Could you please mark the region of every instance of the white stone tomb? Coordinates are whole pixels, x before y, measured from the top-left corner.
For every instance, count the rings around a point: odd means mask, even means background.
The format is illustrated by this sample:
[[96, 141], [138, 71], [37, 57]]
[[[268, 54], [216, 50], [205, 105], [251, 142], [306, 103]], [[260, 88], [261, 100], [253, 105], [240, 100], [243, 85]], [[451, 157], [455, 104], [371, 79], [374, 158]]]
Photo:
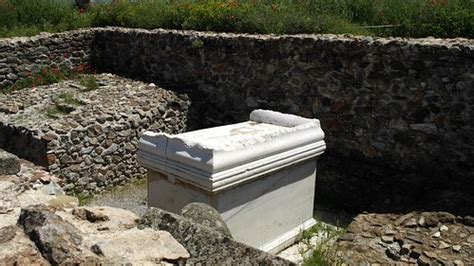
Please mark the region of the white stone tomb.
[[187, 204], [193, 202], [205, 202], [219, 211], [236, 240], [269, 252], [276, 252], [293, 243], [300, 232], [314, 225], [313, 211], [316, 171], [316, 157], [322, 154], [325, 149], [324, 134], [317, 119], [309, 119], [298, 116], [263, 110], [255, 110], [250, 115], [250, 120], [246, 122], [194, 131], [176, 135], [170, 135], [162, 133], [145, 132], [140, 141], [137, 161], [148, 169], [148, 205], [177, 213]]

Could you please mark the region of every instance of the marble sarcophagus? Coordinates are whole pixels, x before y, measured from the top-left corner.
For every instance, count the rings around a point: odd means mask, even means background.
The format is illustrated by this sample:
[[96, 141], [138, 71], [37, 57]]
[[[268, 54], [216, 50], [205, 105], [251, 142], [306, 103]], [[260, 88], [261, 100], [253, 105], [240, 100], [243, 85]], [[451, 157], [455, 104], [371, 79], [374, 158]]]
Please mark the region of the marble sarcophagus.
[[324, 133], [320, 126], [319, 120], [264, 110], [256, 110], [251, 112], [249, 121], [173, 135], [150, 132], [145, 132], [141, 138], [137, 159], [140, 164], [148, 169], [148, 205], [173, 212], [179, 212], [182, 207], [192, 202], [205, 202], [219, 211], [236, 240], [269, 252], [276, 252], [293, 243], [300, 232], [314, 225], [313, 211], [316, 171], [316, 158], [325, 151]]

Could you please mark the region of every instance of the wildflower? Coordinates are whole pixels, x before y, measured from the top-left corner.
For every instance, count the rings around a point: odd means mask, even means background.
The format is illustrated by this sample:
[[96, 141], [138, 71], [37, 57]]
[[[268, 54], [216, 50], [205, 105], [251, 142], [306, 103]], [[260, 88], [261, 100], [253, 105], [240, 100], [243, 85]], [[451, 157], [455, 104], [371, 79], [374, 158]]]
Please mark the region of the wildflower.
[[77, 67], [76, 72], [80, 74], [81, 74], [83, 73], [85, 69], [85, 65], [83, 64], [81, 64]]
[[448, 1], [446, 0], [430, 0], [430, 3], [432, 7], [438, 7], [443, 8], [447, 6], [448, 5]]
[[83, 14], [84, 13], [84, 9], [82, 8], [79, 9], [79, 14]]

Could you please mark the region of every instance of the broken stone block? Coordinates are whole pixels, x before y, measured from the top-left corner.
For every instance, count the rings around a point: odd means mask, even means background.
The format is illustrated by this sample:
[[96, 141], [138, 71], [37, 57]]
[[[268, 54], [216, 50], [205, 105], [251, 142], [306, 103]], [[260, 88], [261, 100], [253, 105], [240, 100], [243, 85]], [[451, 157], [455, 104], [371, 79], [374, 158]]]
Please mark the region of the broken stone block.
[[22, 208], [18, 223], [29, 237], [36, 245], [43, 256], [52, 264], [65, 264], [88, 263], [96, 263], [100, 261], [92, 252], [87, 252], [82, 246], [82, 237], [79, 231], [71, 224], [54, 213], [54, 211], [43, 205], [35, 205]]
[[227, 236], [232, 237], [230, 232], [227, 226], [218, 211], [206, 204], [202, 203], [192, 203], [185, 206], [181, 211], [182, 216], [202, 225], [206, 226], [222, 233]]
[[120, 261], [137, 265], [147, 262], [159, 262], [163, 260], [167, 262], [184, 262], [190, 256], [184, 247], [180, 244], [166, 231], [157, 231], [147, 228], [141, 230], [134, 228], [124, 231], [120, 231], [98, 237], [100, 241], [91, 246], [91, 250], [97, 255], [108, 258], [120, 258]]
[[190, 254], [190, 258], [186, 261], [186, 265], [294, 265], [293, 263], [266, 252], [254, 248], [234, 240], [213, 229], [194, 222], [179, 215], [156, 208], [150, 207], [140, 220], [138, 228], [143, 229], [148, 227], [157, 230], [164, 230], [169, 232]]
[[20, 161], [18, 157], [1, 149], [0, 150], [0, 175], [12, 175], [18, 173], [20, 170]]

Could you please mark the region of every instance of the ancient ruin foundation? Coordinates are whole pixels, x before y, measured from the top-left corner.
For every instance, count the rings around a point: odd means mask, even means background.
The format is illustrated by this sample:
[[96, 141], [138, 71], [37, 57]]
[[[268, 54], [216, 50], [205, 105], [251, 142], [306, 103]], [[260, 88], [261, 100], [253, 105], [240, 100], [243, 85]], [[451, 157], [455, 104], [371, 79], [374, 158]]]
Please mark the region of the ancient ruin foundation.
[[135, 155], [140, 134], [147, 129], [171, 133], [183, 132], [186, 128], [187, 113], [189, 102], [186, 96], [177, 94], [145, 83], [122, 78], [109, 74], [95, 75], [99, 85], [98, 89], [90, 91], [76, 80], [65, 81], [53, 85], [26, 89], [5, 95], [0, 95], [1, 106], [0, 111], [0, 147], [47, 168], [51, 172], [61, 177], [66, 190], [87, 193], [100, 191], [107, 187], [129, 179], [143, 177], [146, 171], [137, 165]]
[[[194, 129], [245, 121], [251, 110], [262, 108], [309, 117], [317, 117], [325, 129], [328, 151], [321, 159], [317, 195], [323, 201], [356, 211], [389, 209], [400, 212], [404, 207], [440, 209], [472, 213], [473, 163], [469, 158], [473, 157], [472, 89], [474, 82], [473, 41], [468, 39], [433, 39], [376, 38], [356, 36], [326, 35], [288, 35], [278, 36], [197, 32], [192, 31], [126, 29], [110, 27], [41, 35], [27, 38], [0, 39], [0, 88], [21, 79], [21, 74], [38, 66], [62, 62], [72, 65], [83, 63], [90, 64], [100, 72], [112, 73], [157, 84], [164, 88], [186, 93], [191, 99], [194, 117], [186, 121], [193, 124]], [[39, 151], [21, 155], [44, 154], [44, 143], [33, 141], [29, 146]], [[18, 143], [37, 139], [26, 136]], [[3, 131], [2, 136], [11, 136], [12, 131]], [[87, 190], [84, 182], [76, 188]], [[17, 136], [29, 135], [27, 130]], [[197, 47], [195, 41], [203, 44]]]

